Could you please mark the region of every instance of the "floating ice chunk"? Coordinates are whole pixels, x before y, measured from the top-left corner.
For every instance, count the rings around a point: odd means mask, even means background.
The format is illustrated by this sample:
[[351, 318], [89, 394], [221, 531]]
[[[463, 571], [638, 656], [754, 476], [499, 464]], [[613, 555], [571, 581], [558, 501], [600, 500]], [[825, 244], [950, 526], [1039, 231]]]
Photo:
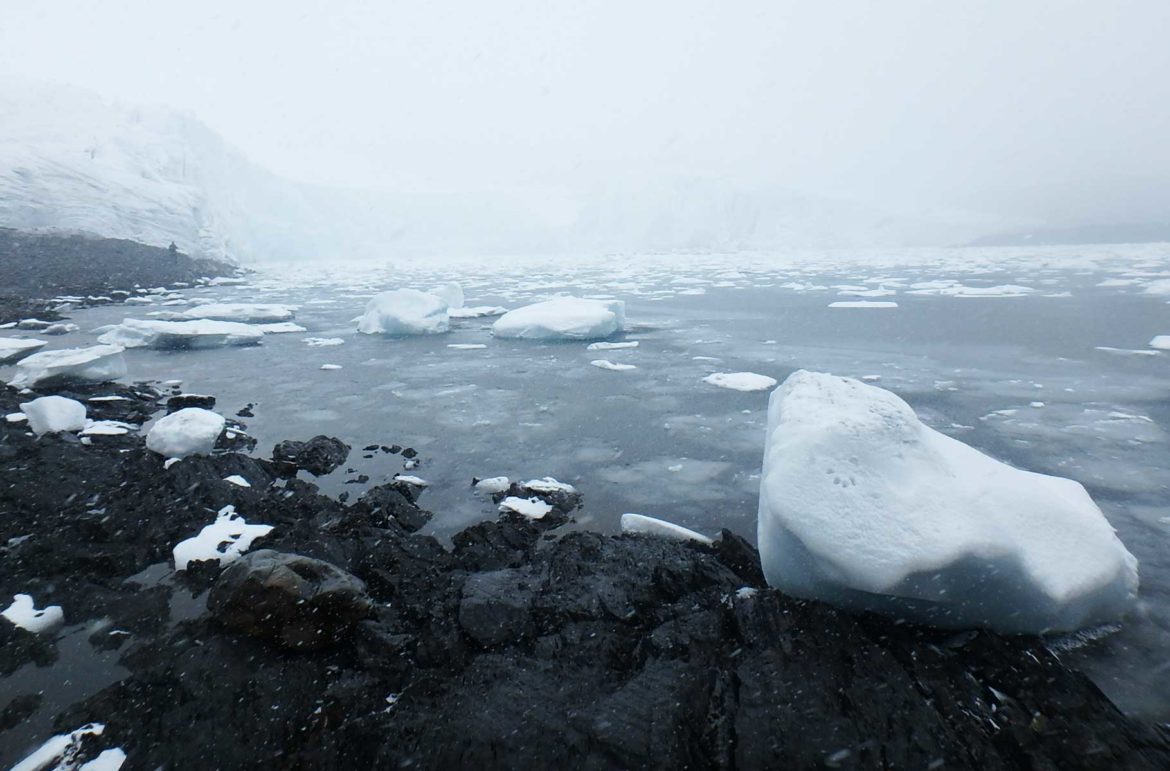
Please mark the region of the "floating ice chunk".
[[48, 341], [29, 339], [0, 337], [0, 364], [11, 363], [27, 356], [45, 346]]
[[536, 497], [526, 499], [514, 496], [508, 496], [499, 504], [499, 512], [514, 512], [522, 515], [530, 519], [543, 519], [554, 507]]
[[433, 288], [428, 293], [446, 302], [448, 309], [458, 309], [463, 308], [465, 299], [462, 287], [456, 283], [450, 283]]
[[603, 359], [589, 361], [591, 365], [598, 368], [614, 371], [625, 371], [637, 369], [636, 365], [613, 362]]
[[424, 488], [429, 486], [430, 483], [416, 476], [399, 474], [394, 476], [394, 481], [402, 482], [411, 485]]
[[260, 323], [253, 326], [264, 334], [278, 334], [299, 333], [308, 332], [307, 328], [292, 322], [277, 322], [273, 323]]
[[345, 343], [344, 338], [329, 338], [307, 337], [302, 340], [303, 342], [311, 347], [328, 347], [341, 345]]
[[377, 295], [370, 300], [363, 315], [358, 322], [357, 330], [362, 333], [396, 336], [443, 333], [449, 331], [449, 319], [446, 302], [436, 296], [411, 289], [400, 289]]
[[837, 301], [829, 304], [828, 308], [847, 309], [881, 309], [898, 308], [898, 303], [890, 301]]
[[493, 333], [496, 337], [541, 340], [583, 340], [605, 338], [624, 328], [625, 320], [625, 306], [622, 300], [593, 300], [571, 297], [559, 297], [550, 300], [522, 307], [508, 312], [493, 324]]
[[766, 390], [775, 386], [778, 382], [774, 378], [761, 374], [749, 372], [737, 372], [733, 373], [713, 373], [703, 378], [703, 382], [726, 389], [748, 392]]
[[102, 736], [105, 726], [100, 723], [89, 723], [67, 734], [58, 735], [49, 739], [36, 750], [11, 768], [10, 771], [117, 771], [126, 758], [125, 753], [120, 749], [105, 750], [94, 760], [78, 765], [78, 756], [83, 750], [83, 740], [88, 736]]
[[181, 316], [188, 319], [206, 319], [224, 321], [249, 322], [283, 322], [293, 318], [294, 312], [293, 307], [277, 304], [225, 303], [209, 303], [196, 306], [182, 312]]
[[342, 369], [342, 365], [326, 363], [321, 365], [319, 369], [327, 371], [333, 371]]
[[1096, 346], [1095, 350], [1117, 355], [1130, 356], [1138, 355], [1139, 356], [1155, 356], [1159, 355], [1158, 350], [1134, 349], [1127, 349], [1105, 346]]
[[477, 492], [488, 494], [502, 493], [508, 489], [511, 483], [509, 478], [505, 476], [498, 476], [489, 478], [482, 479], [475, 483], [474, 487]]
[[561, 482], [552, 477], [545, 477], [540, 479], [535, 479], [522, 483], [522, 487], [538, 493], [560, 493], [573, 494], [578, 491], [573, 485]]
[[242, 285], [247, 283], [248, 279], [241, 277], [216, 277], [204, 282], [202, 282], [209, 286]]
[[1074, 481], [1015, 469], [924, 425], [906, 403], [888, 391], [850, 379], [798, 370], [771, 395], [759, 506], [758, 538], [764, 571], [770, 585], [794, 596], [819, 599], [851, 609], [874, 610], [910, 620], [948, 627], [987, 627], [1007, 632], [1034, 633], [1073, 629], [1118, 618], [1133, 603], [1137, 589], [1136, 562], [1082, 486]]
[[1151, 339], [1148, 344], [1150, 348], [1161, 350], [1170, 350], [1170, 335], [1159, 335]]
[[233, 505], [228, 505], [219, 510], [215, 522], [204, 527], [199, 534], [181, 542], [174, 547], [173, 554], [176, 570], [185, 570], [192, 561], [217, 561], [223, 566], [235, 560], [249, 548], [254, 540], [270, 533], [274, 527], [264, 524], [248, 524], [245, 519], [238, 515]]
[[461, 350], [471, 350], [486, 349], [488, 345], [484, 344], [448, 344], [447, 347], [452, 349]]
[[236, 322], [201, 319], [181, 321], [127, 319], [103, 333], [98, 339], [100, 343], [120, 345], [127, 348], [146, 347], [171, 350], [200, 349], [259, 344], [264, 334], [260, 327]]
[[1034, 288], [1016, 285], [1001, 285], [989, 287], [974, 287], [960, 286], [941, 290], [941, 294], [967, 298], [992, 297], [1020, 297], [1029, 295], [1036, 292]]
[[79, 331], [79, 325], [72, 323], [55, 323], [47, 327], [43, 330], [43, 334], [57, 336]]
[[49, 433], [82, 431], [86, 426], [86, 406], [79, 401], [59, 396], [44, 396], [19, 405], [20, 410], [28, 417], [29, 427], [38, 435]]
[[225, 418], [217, 413], [202, 408], [188, 407], [177, 411], [158, 420], [149, 431], [146, 438], [147, 448], [169, 458], [180, 458], [198, 454], [203, 455], [210, 454], [226, 424]]
[[613, 350], [637, 348], [639, 345], [639, 341], [609, 342], [602, 341], [591, 343], [587, 346], [587, 350], [591, 351], [606, 350]]
[[497, 316], [507, 313], [509, 309], [499, 306], [473, 306], [469, 307], [449, 308], [449, 317], [461, 319]]
[[114, 345], [97, 345], [85, 348], [63, 349], [35, 353], [19, 361], [16, 366], [17, 372], [9, 384], [18, 387], [32, 387], [45, 384], [77, 381], [82, 382], [104, 382], [118, 379], [125, 376], [127, 371], [123, 354], [123, 347]]
[[693, 541], [708, 545], [713, 543], [711, 538], [689, 529], [664, 520], [634, 513], [625, 513], [620, 517], [621, 532], [654, 536], [681, 541]]
[[240, 475], [231, 475], [224, 478], [224, 481], [240, 487], [250, 488], [251, 484], [246, 479]]
[[18, 627], [34, 633], [41, 633], [52, 630], [64, 622], [64, 615], [61, 607], [55, 605], [47, 606], [42, 609], [36, 609], [33, 599], [29, 594], [16, 594], [13, 598], [13, 603], [0, 613], [7, 620]]

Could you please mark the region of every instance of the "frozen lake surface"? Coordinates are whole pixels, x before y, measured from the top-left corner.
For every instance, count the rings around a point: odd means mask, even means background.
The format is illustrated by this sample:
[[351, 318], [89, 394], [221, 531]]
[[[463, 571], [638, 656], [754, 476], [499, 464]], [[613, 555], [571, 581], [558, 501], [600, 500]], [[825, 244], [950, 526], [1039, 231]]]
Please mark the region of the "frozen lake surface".
[[[586, 495], [579, 525], [614, 532], [624, 511], [657, 516], [710, 535], [724, 526], [753, 540], [768, 391], [736, 391], [703, 382], [712, 373], [752, 372], [781, 380], [798, 367], [863, 378], [899, 393], [927, 424], [1024, 469], [1070, 477], [1084, 483], [1140, 563], [1142, 603], [1125, 625], [1054, 642], [1070, 662], [1085, 669], [1124, 710], [1159, 720], [1170, 720], [1170, 690], [1150, 685], [1170, 676], [1170, 448], [1167, 441], [1169, 353], [1156, 353], [1146, 345], [1155, 335], [1170, 334], [1170, 295], [1158, 292], [1170, 279], [1170, 247], [1148, 247], [938, 250], [890, 255], [821, 254], [790, 258], [756, 255], [614, 257], [571, 267], [506, 263], [494, 268], [406, 264], [264, 269], [243, 285], [178, 290], [186, 299], [292, 304], [304, 333], [266, 335], [261, 346], [177, 352], [128, 349], [129, 380], [183, 380], [183, 391], [216, 395], [218, 411], [229, 416], [251, 403], [254, 417], [243, 418], [265, 456], [279, 439], [335, 435], [355, 448], [346, 466], [318, 481], [326, 492], [353, 496], [404, 471], [401, 455], [362, 451], [363, 446], [400, 444], [419, 451], [414, 474], [431, 483], [420, 503], [437, 513], [427, 532], [443, 537], [496, 512], [490, 500], [471, 491], [472, 476], [553, 477], [576, 486]], [[451, 319], [451, 333], [398, 339], [356, 334], [354, 322], [371, 294], [400, 287], [428, 288], [451, 280], [462, 284], [469, 305], [514, 307], [562, 293], [627, 301], [628, 330], [611, 339], [638, 342], [636, 347], [588, 351], [587, 344], [492, 339], [489, 318]], [[95, 327], [187, 307], [157, 303], [88, 309], [70, 314], [83, 331], [49, 339], [49, 349], [93, 344]], [[342, 345], [308, 345], [304, 338], [341, 338]], [[634, 369], [592, 366], [599, 358]]]

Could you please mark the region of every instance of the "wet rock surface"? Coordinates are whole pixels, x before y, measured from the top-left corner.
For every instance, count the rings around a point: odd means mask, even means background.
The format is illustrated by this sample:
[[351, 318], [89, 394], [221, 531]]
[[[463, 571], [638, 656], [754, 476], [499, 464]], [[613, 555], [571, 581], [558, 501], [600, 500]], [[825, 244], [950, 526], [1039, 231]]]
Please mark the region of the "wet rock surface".
[[[0, 428], [0, 598], [23, 592], [64, 609], [66, 626], [55, 637], [0, 626], [0, 767], [16, 762], [50, 736], [100, 722], [105, 732], [86, 740], [82, 761], [115, 746], [127, 752], [126, 768], [613, 768], [1170, 768], [1170, 746], [1157, 729], [1125, 718], [1093, 685], [1034, 638], [936, 631], [798, 601], [765, 588], [754, 547], [728, 531], [711, 546], [635, 536], [607, 536], [570, 527], [571, 501], [537, 521], [509, 513], [459, 532], [450, 547], [419, 531], [428, 519], [413, 485], [392, 482], [369, 489], [348, 507], [287, 473], [286, 465], [225, 449], [164, 466], [136, 434], [96, 437], [86, 446], [74, 434], [34, 437], [17, 424]], [[206, 526], [226, 505], [274, 529], [226, 567], [202, 562], [178, 574], [171, 570], [171, 549]], [[98, 402], [105, 418], [138, 422], [165, 411], [165, 396], [145, 385], [74, 388], [71, 398], [118, 394], [123, 400]], [[94, 683], [62, 695], [50, 692], [63, 657], [77, 656], [77, 634], [84, 635]], [[2, 389], [0, 409], [7, 413], [30, 396]], [[247, 479], [251, 488], [225, 481], [231, 474]]]
[[298, 470], [304, 470], [316, 476], [322, 476], [333, 471], [344, 463], [351, 448], [347, 444], [336, 438], [319, 435], [307, 441], [285, 440], [280, 442], [273, 448], [272, 457], [283, 468], [292, 473]]

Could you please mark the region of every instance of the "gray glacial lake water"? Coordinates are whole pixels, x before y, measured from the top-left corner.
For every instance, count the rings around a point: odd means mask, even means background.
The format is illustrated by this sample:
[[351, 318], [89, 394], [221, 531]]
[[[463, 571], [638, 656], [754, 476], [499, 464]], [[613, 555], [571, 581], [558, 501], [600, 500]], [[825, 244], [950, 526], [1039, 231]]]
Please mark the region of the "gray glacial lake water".
[[[1168, 297], [1146, 291], [1170, 275], [1170, 246], [1079, 249], [966, 250], [865, 262], [824, 255], [801, 261], [755, 256], [596, 261], [586, 267], [508, 266], [485, 272], [413, 265], [261, 271], [247, 285], [179, 290], [190, 299], [289, 303], [308, 333], [265, 336], [262, 346], [189, 352], [127, 351], [131, 380], [182, 380], [184, 391], [214, 394], [225, 416], [253, 402], [255, 417], [243, 418], [265, 456], [277, 440], [329, 434], [354, 446], [348, 465], [318, 481], [326, 493], [356, 495], [404, 470], [402, 457], [378, 452], [363, 458], [363, 445], [396, 443], [419, 451], [417, 474], [431, 483], [420, 503], [437, 513], [428, 531], [445, 538], [474, 521], [494, 516], [494, 506], [469, 488], [473, 476], [553, 477], [576, 485], [586, 495], [580, 525], [612, 532], [624, 511], [655, 515], [710, 534], [725, 526], [753, 540], [768, 392], [740, 393], [702, 383], [709, 373], [750, 371], [781, 379], [799, 367], [870, 379], [904, 397], [931, 426], [1021, 468], [1075, 478], [1086, 486], [1141, 564], [1142, 604], [1120, 629], [1098, 630], [1100, 639], [1060, 641], [1066, 660], [1085, 669], [1124, 710], [1170, 721], [1170, 446], [1167, 442], [1169, 354], [1141, 355], [1151, 337], [1170, 332]], [[614, 340], [638, 340], [638, 348], [589, 352], [585, 344], [493, 340], [489, 318], [453, 320], [450, 334], [399, 339], [357, 335], [352, 322], [374, 292], [403, 286], [428, 287], [452, 279], [464, 285], [468, 305], [515, 306], [559, 293], [623, 298], [630, 327]], [[93, 328], [160, 309], [146, 305], [94, 308], [71, 314], [83, 331], [51, 340], [50, 348], [91, 344]], [[896, 301], [897, 308], [829, 308], [832, 301]], [[589, 365], [595, 358], [636, 365], [634, 370], [608, 371]], [[309, 347], [304, 337], [343, 337], [342, 346]], [[449, 344], [484, 344], [487, 348], [455, 349]], [[369, 484], [345, 484], [364, 473]]]

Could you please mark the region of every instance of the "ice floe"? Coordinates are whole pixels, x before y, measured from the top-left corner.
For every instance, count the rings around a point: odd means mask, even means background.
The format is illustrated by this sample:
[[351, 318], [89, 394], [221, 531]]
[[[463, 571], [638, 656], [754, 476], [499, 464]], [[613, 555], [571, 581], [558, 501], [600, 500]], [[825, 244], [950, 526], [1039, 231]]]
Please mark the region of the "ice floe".
[[11, 363], [27, 356], [45, 346], [47, 341], [33, 339], [11, 338], [0, 337], [0, 364]]
[[158, 420], [149, 431], [146, 438], [147, 448], [168, 458], [181, 458], [196, 454], [210, 454], [227, 423], [224, 417], [212, 411], [195, 407], [188, 407], [177, 411]]
[[9, 384], [18, 387], [31, 387], [50, 383], [73, 382], [104, 382], [118, 379], [125, 376], [127, 371], [122, 346], [110, 345], [97, 345], [92, 347], [54, 350], [35, 353], [19, 361], [16, 366], [17, 372]]
[[253, 541], [271, 532], [274, 527], [264, 524], [248, 524], [245, 519], [238, 514], [233, 505], [227, 505], [218, 511], [216, 520], [203, 528], [199, 534], [180, 542], [173, 549], [173, 556], [176, 570], [185, 570], [192, 561], [216, 561], [223, 566], [233, 561], [250, 548]]
[[377, 295], [370, 300], [363, 315], [359, 319], [357, 329], [360, 333], [398, 336], [443, 333], [449, 331], [449, 318], [446, 301], [434, 295], [411, 289], [399, 289]]
[[264, 333], [260, 327], [237, 322], [198, 319], [183, 321], [141, 320], [128, 318], [103, 333], [98, 339], [100, 343], [120, 345], [126, 348], [146, 347], [169, 350], [214, 348], [230, 346], [254, 345], [260, 343]]
[[711, 374], [703, 378], [703, 382], [722, 388], [745, 392], [761, 391], [774, 387], [777, 383], [776, 379], [765, 375], [749, 372], [742, 372], [724, 373], [720, 372]]
[[603, 359], [589, 361], [592, 366], [602, 369], [614, 371], [625, 371], [637, 369], [636, 365], [613, 362]]
[[302, 339], [302, 342], [311, 347], [329, 347], [341, 345], [345, 343], [344, 338], [329, 338], [307, 337]]
[[465, 298], [463, 289], [458, 283], [449, 283], [431, 289], [427, 293], [439, 298], [447, 304], [448, 309], [459, 309], [464, 307]]
[[468, 307], [449, 308], [448, 311], [450, 318], [462, 319], [477, 318], [503, 315], [508, 312], [507, 308], [499, 306], [472, 306]]
[[601, 341], [588, 344], [586, 349], [590, 351], [630, 349], [639, 347], [639, 341], [609, 342]]
[[250, 322], [283, 322], [294, 318], [294, 311], [292, 307], [279, 304], [227, 303], [209, 303], [193, 307], [179, 314], [186, 319], [205, 319], [223, 321]]
[[87, 410], [84, 404], [76, 400], [55, 395], [38, 398], [19, 405], [20, 410], [27, 416], [29, 427], [37, 434], [80, 431], [86, 427]]
[[623, 329], [625, 324], [625, 306], [622, 300], [594, 300], [571, 297], [559, 297], [553, 299], [515, 309], [505, 314], [493, 324], [492, 330], [495, 337], [537, 340], [588, 340], [608, 337]]
[[758, 539], [765, 575], [771, 585], [794, 596], [819, 599], [848, 608], [872, 610], [923, 623], [949, 627], [988, 627], [1008, 632], [1033, 633], [1068, 630], [1116, 619], [1132, 605], [1137, 591], [1137, 564], [1084, 488], [1075, 481], [1015, 469], [923, 424], [905, 402], [891, 392], [850, 379], [799, 370], [771, 395], [759, 506]]
[[712, 539], [700, 533], [665, 520], [634, 513], [626, 513], [621, 516], [620, 525], [622, 533], [639, 534], [660, 537], [680, 541], [692, 541], [709, 545], [713, 543]]
[[891, 301], [837, 301], [829, 304], [828, 308], [845, 309], [885, 309], [898, 308], [898, 303]]

